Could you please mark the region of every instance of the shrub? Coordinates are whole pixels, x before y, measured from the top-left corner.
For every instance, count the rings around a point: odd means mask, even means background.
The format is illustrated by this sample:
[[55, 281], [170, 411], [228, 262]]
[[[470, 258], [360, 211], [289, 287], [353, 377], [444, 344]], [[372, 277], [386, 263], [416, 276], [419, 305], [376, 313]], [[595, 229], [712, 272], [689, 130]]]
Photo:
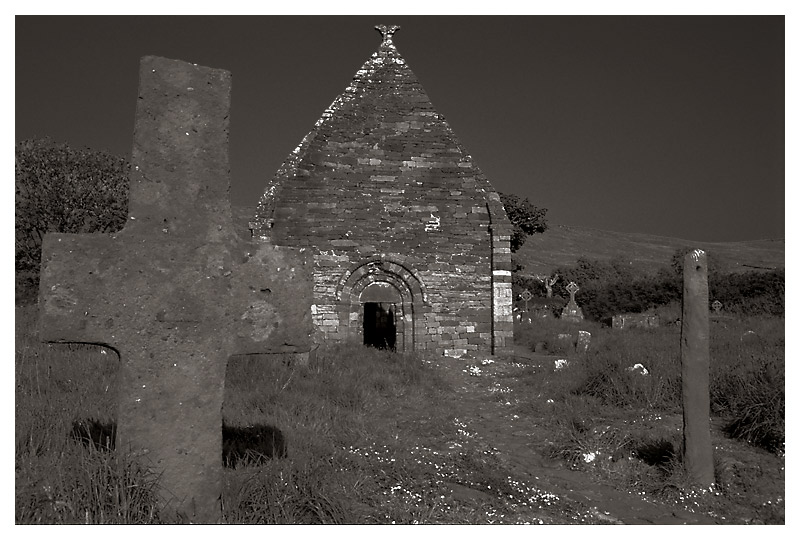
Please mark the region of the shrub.
[[[598, 261], [579, 259], [575, 267], [557, 269], [557, 273], [564, 277], [554, 286], [554, 292], [563, 297], [569, 297], [564, 288], [570, 281], [574, 281], [581, 287], [575, 298], [587, 318], [596, 321], [608, 321], [613, 315], [625, 313], [643, 313], [682, 300], [682, 275], [675, 273], [683, 270], [680, 265], [673, 265], [673, 271], [662, 269], [654, 274], [637, 272], [623, 261]], [[783, 316], [784, 310], [785, 271], [781, 270], [730, 274], [714, 268], [709, 274], [709, 289], [710, 301], [717, 300], [721, 302], [726, 313], [751, 316], [756, 315]], [[528, 282], [520, 278], [513, 280], [519, 290], [523, 284], [530, 286]]]
[[534, 207], [527, 198], [522, 199], [516, 195], [499, 193], [500, 198], [509, 219], [513, 227], [510, 242], [510, 247], [512, 252], [518, 251], [524, 243], [527, 237], [532, 234], [545, 232], [548, 226], [546, 219], [547, 209]]
[[736, 274], [717, 275], [709, 284], [711, 298], [721, 301], [725, 312], [743, 315], [764, 315], [783, 316], [785, 307], [784, 293], [785, 289], [785, 270], [774, 270], [767, 272], [751, 272]]
[[42, 238], [46, 232], [74, 233], [113, 232], [121, 229], [126, 222], [129, 183], [128, 176], [129, 167], [126, 160], [103, 152], [88, 150], [75, 150], [64, 144], [57, 144], [48, 139], [34, 139], [17, 143], [15, 150], [15, 257], [18, 305], [34, 300], [38, 282]]

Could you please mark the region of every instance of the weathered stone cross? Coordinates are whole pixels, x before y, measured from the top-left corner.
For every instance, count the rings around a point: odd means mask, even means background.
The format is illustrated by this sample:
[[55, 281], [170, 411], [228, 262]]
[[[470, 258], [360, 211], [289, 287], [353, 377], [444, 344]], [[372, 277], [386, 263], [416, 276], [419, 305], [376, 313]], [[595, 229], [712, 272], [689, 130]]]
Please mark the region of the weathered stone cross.
[[576, 303], [575, 300], [575, 295], [580, 289], [576, 283], [572, 282], [570, 282], [565, 289], [569, 292], [570, 296], [570, 303]]
[[525, 307], [526, 313], [528, 310], [528, 303], [533, 297], [532, 293], [527, 289], [525, 289], [520, 295], [521, 299], [525, 302]]
[[132, 160], [129, 219], [123, 231], [110, 235], [48, 234], [43, 241], [40, 298], [42, 340], [98, 343], [117, 349], [121, 359], [116, 451], [130, 453], [158, 473], [167, 516], [174, 511], [182, 521], [217, 522], [221, 519], [220, 501], [222, 473], [222, 406], [226, 363], [231, 354], [264, 352], [289, 345], [300, 349], [309, 343], [311, 291], [307, 253], [242, 241], [233, 230], [229, 199], [228, 129], [231, 80], [229, 72], [156, 57], [142, 58]]
[[397, 25], [392, 25], [388, 27], [385, 25], [378, 25], [374, 27], [383, 35], [383, 44], [392, 44], [392, 40], [393, 34], [401, 28]]

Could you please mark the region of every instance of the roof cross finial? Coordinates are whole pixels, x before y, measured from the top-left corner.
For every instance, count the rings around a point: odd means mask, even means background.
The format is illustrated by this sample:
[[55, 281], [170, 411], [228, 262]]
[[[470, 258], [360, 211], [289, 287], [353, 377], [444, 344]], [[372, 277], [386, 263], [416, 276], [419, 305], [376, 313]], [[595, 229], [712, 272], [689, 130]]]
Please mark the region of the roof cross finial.
[[392, 44], [392, 36], [396, 31], [400, 29], [400, 26], [394, 25], [388, 27], [385, 25], [378, 25], [374, 27], [381, 32], [383, 37], [383, 44]]

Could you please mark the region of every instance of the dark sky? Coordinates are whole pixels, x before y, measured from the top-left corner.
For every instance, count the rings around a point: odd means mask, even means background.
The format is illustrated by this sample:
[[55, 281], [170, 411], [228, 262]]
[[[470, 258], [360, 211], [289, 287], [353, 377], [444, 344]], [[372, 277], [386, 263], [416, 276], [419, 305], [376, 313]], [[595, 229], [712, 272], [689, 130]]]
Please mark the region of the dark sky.
[[549, 222], [624, 232], [638, 232], [702, 241], [731, 241], [785, 237], [784, 192], [784, 16], [439, 16], [288, 17], [284, 16], [174, 17], [16, 16], [15, 73], [16, 141], [44, 135], [76, 147], [88, 147], [130, 157], [140, 56], [159, 55], [232, 71], [233, 79], [230, 145], [233, 204], [254, 206], [266, 182], [381, 42], [375, 24], [400, 24], [394, 42], [434, 103], [498, 191], [518, 194], [549, 210]]

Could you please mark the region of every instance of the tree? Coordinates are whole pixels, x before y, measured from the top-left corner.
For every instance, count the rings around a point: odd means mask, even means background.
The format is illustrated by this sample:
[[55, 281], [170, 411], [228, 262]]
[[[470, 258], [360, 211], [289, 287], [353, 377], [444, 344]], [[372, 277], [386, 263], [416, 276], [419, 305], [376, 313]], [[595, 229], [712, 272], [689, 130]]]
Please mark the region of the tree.
[[125, 159], [102, 152], [86, 149], [76, 150], [47, 138], [27, 140], [17, 143], [15, 150], [15, 265], [17, 280], [17, 296], [24, 299], [38, 290], [38, 277], [41, 260], [41, 243], [46, 232], [76, 233], [108, 233], [120, 230], [126, 222], [129, 184], [129, 165]]
[[515, 195], [499, 193], [501, 200], [507, 215], [513, 226], [511, 238], [511, 251], [515, 252], [519, 250], [529, 235], [546, 232], [548, 226], [546, 220], [547, 209], [541, 209], [534, 206], [527, 198], [523, 199]]

